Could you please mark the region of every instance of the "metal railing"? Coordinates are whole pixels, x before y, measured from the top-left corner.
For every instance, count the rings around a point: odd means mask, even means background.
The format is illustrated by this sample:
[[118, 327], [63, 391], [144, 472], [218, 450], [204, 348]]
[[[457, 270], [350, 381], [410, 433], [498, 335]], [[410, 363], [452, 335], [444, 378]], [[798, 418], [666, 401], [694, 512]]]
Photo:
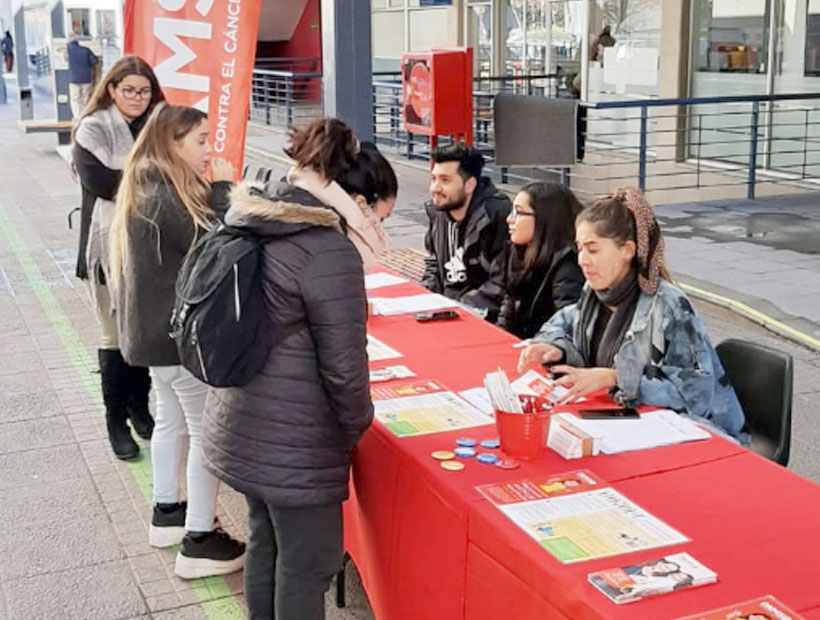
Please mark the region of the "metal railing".
[[[634, 185], [648, 192], [675, 196], [682, 191], [721, 188], [723, 192], [745, 190], [746, 197], [753, 198], [761, 184], [786, 184], [820, 188], [820, 94], [736, 96], [628, 101], [586, 102], [579, 103], [579, 139], [583, 144], [583, 155], [570, 169], [541, 166], [510, 169], [494, 166], [495, 146], [493, 103], [497, 92], [564, 94], [559, 75], [477, 79], [473, 97], [473, 128], [475, 145], [487, 156], [488, 170], [503, 182], [526, 182], [532, 180], [556, 180], [581, 193], [602, 194], [624, 185]], [[323, 114], [321, 73], [259, 68], [254, 69], [250, 120], [282, 127], [299, 126]], [[401, 82], [393, 79], [373, 81], [374, 134], [379, 145], [411, 159], [429, 159], [429, 138], [404, 131], [401, 113]], [[313, 59], [288, 59], [301, 62]]]
[[[804, 94], [761, 96], [739, 96], [608, 102], [584, 102], [579, 105], [579, 139], [583, 144], [583, 158], [570, 168], [534, 167], [508, 169], [494, 166], [494, 145], [493, 94], [476, 90], [474, 94], [474, 136], [476, 145], [488, 159], [488, 169], [504, 182], [527, 182], [533, 180], [555, 180], [571, 186], [579, 193], [600, 194], [624, 185], [635, 185], [648, 192], [663, 193], [668, 197], [685, 190], [724, 188], [723, 193], [745, 189], [747, 198], [754, 198], [760, 184], [786, 184], [820, 188], [820, 94]], [[429, 155], [429, 139], [402, 131], [400, 86], [393, 82], [375, 82], [374, 87], [374, 123], [377, 142], [409, 158], [426, 159]]]
[[282, 69], [265, 69], [255, 68], [252, 77], [250, 120], [268, 125], [283, 127], [300, 126], [311, 120], [323, 116], [322, 88], [322, 72], [301, 72]]
[[632, 183], [644, 191], [675, 192], [691, 189], [745, 187], [746, 198], [754, 199], [760, 184], [814, 184], [820, 182], [820, 94], [795, 94], [746, 96], [726, 96], [617, 102], [584, 103], [586, 155], [583, 162], [569, 172], [570, 181], [583, 181], [582, 186], [606, 185]]

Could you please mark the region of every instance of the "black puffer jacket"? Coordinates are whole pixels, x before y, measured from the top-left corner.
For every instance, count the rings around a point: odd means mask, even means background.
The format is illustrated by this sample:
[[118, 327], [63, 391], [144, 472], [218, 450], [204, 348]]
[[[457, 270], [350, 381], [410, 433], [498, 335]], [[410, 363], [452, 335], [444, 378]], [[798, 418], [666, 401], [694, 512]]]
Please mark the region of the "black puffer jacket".
[[553, 314], [564, 307], [577, 302], [580, 297], [585, 280], [577, 261], [577, 254], [572, 246], [567, 246], [554, 254], [552, 260], [545, 271], [529, 273], [514, 291], [508, 282], [515, 276], [516, 269], [521, 269], [521, 260], [516, 261], [511, 249], [506, 272], [507, 291], [496, 324], [522, 339], [533, 337]]
[[[480, 177], [463, 222], [454, 223], [447, 212], [437, 210], [433, 204], [425, 205], [430, 222], [425, 238], [425, 247], [428, 253], [422, 283], [428, 290], [448, 296], [485, 312], [485, 319], [495, 322], [504, 294], [503, 284], [505, 261], [505, 250], [509, 243], [509, 237], [506, 219], [511, 209], [510, 197], [495, 187], [489, 177]], [[449, 238], [451, 228], [456, 228], [463, 241], [464, 254], [463, 261], [466, 268], [466, 281], [460, 284], [447, 284], [446, 263], [450, 261]]]
[[243, 388], [212, 389], [207, 400], [203, 436], [206, 467], [238, 491], [280, 506], [299, 507], [336, 503], [348, 498], [349, 470], [353, 447], [370, 424], [373, 416], [366, 351], [366, 302], [361, 258], [352, 243], [340, 231], [340, 216], [318, 203], [309, 193], [284, 185], [269, 199], [254, 194], [243, 184], [232, 191], [231, 206], [224, 220], [227, 224], [251, 229], [270, 238], [263, 248], [263, 289], [275, 328], [274, 343], [263, 371]]

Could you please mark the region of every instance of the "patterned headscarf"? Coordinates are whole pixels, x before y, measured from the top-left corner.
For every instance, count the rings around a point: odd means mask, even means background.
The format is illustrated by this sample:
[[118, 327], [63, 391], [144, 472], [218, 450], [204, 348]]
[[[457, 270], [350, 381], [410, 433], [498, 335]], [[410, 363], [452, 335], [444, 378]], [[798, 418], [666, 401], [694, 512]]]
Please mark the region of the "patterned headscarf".
[[613, 198], [625, 206], [633, 214], [636, 226], [637, 247], [636, 254], [638, 269], [638, 278], [640, 290], [649, 295], [654, 295], [657, 291], [659, 284], [661, 264], [663, 264], [664, 244], [660, 229], [651, 207], [640, 190], [630, 187], [619, 189], [613, 194]]

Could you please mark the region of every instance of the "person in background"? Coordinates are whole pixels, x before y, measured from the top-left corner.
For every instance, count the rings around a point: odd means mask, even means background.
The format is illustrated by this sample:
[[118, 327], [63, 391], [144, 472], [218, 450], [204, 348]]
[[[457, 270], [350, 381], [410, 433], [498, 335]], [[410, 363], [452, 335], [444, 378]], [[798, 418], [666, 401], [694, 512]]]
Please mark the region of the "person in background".
[[[343, 219], [329, 203], [342, 204], [340, 193], [355, 209], [371, 211], [367, 197], [358, 206], [334, 181], [331, 188], [318, 186], [323, 199], [291, 183], [280, 184], [269, 195], [242, 185], [234, 192], [224, 223], [265, 237], [261, 259], [262, 287], [272, 326], [273, 345], [263, 369], [248, 384], [237, 388], [211, 389], [206, 408], [204, 440], [206, 464], [223, 481], [246, 496], [249, 510], [249, 537], [244, 590], [251, 620], [322, 620], [325, 616], [325, 592], [343, 564], [342, 503], [348, 496], [352, 451], [373, 419], [366, 349], [366, 301], [361, 251], [352, 242], [360, 237], [345, 236]], [[318, 183], [343, 178], [361, 155], [351, 132], [339, 121], [331, 119], [296, 134], [290, 153], [301, 164], [293, 178]]]
[[338, 180], [339, 184], [354, 200], [362, 210], [366, 207], [371, 209], [381, 223], [390, 216], [394, 208], [398, 191], [398, 183], [396, 175], [390, 163], [378, 150], [375, 144], [368, 142], [363, 142], [353, 166]]
[[616, 40], [611, 33], [611, 25], [604, 25], [600, 33], [591, 40], [590, 45], [590, 61], [599, 61], [603, 62], [604, 54], [604, 48], [612, 47], [616, 45]]
[[78, 41], [76, 33], [69, 33], [67, 49], [69, 70], [69, 88], [70, 106], [74, 118], [79, 118], [86, 105], [91, 94], [93, 77], [93, 69], [98, 60], [92, 51]]
[[97, 86], [74, 131], [72, 154], [72, 164], [82, 185], [81, 221], [76, 276], [88, 282], [103, 335], [98, 354], [109, 439], [116, 457], [125, 460], [135, 458], [139, 452], [139, 447], [132, 437], [127, 424], [129, 417], [136, 433], [144, 439], [150, 439], [154, 423], [148, 409], [150, 380], [147, 368], [131, 366], [124, 361], [120, 352], [116, 321], [107, 286], [108, 276], [108, 233], [114, 213], [114, 204], [125, 159], [152, 109], [165, 99], [150, 65], [136, 56], [125, 56], [112, 66]]
[[505, 274], [505, 294], [497, 324], [522, 339], [531, 338], [556, 311], [577, 301], [584, 285], [584, 276], [578, 264], [574, 241], [576, 216], [582, 208], [572, 192], [555, 183], [536, 182], [526, 185], [516, 196], [512, 210], [507, 220], [511, 243]]
[[428, 290], [441, 294], [475, 308], [476, 312], [492, 322], [496, 320], [503, 297], [503, 275], [506, 249], [509, 242], [506, 220], [510, 212], [511, 202], [508, 196], [496, 188], [490, 179], [482, 174], [484, 158], [476, 148], [460, 145], [453, 145], [433, 149], [430, 189], [432, 201], [426, 206], [429, 222], [424, 244], [428, 253], [422, 283]]
[[[130, 364], [149, 367], [156, 396], [156, 422], [151, 445], [154, 506], [148, 542], [157, 548], [181, 544], [175, 563], [175, 573], [186, 580], [240, 571], [244, 563], [245, 545], [233, 539], [214, 523], [219, 480], [204, 468], [202, 454], [202, 422], [208, 388], [181, 365], [175, 344], [168, 332], [175, 299], [175, 284], [182, 262], [199, 234], [214, 227], [227, 209], [233, 166], [221, 158], [210, 162], [209, 128], [206, 114], [194, 108], [162, 105], [154, 112], [128, 158], [118, 196], [110, 241], [110, 270], [123, 356]], [[180, 502], [179, 479], [186, 433], [188, 438], [186, 479], [188, 503]], [[205, 179], [209, 165], [214, 186]]]
[[380, 255], [387, 247], [387, 236], [382, 227], [379, 217], [367, 203], [356, 202], [339, 183], [355, 167], [362, 150], [358, 140], [351, 129], [341, 120], [334, 118], [316, 119], [303, 129], [292, 129], [290, 133], [290, 143], [284, 152], [297, 163], [288, 173], [286, 179], [288, 184], [308, 193], [323, 204], [332, 208], [341, 216], [346, 234], [359, 252], [365, 273], [369, 273], [377, 266]]
[[569, 402], [600, 390], [607, 390], [614, 401], [625, 407], [648, 405], [672, 409], [690, 416], [719, 433], [748, 444], [744, 413], [695, 308], [683, 292], [674, 285], [663, 259], [664, 246], [661, 232], [652, 210], [639, 190], [627, 187], [611, 196], [599, 199], [581, 212], [576, 221], [576, 240], [579, 262], [587, 282], [579, 301], [561, 310], [547, 322], [520, 356], [519, 371], [531, 363], [548, 364], [553, 372], [563, 375], [556, 382], [570, 389], [561, 402]]
[[14, 59], [14, 45], [13, 38], [9, 30], [6, 30], [4, 36], [0, 42], [0, 51], [2, 51], [6, 73], [11, 73], [13, 69]]

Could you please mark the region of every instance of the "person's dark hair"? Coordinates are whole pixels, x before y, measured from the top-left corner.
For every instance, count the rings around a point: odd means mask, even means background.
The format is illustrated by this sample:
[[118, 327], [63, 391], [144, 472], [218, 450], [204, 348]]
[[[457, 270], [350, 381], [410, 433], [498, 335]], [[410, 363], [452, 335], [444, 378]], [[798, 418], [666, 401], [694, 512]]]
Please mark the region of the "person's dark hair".
[[[582, 222], [587, 222], [593, 224], [597, 235], [604, 238], [612, 239], [618, 246], [622, 246], [630, 240], [637, 244], [637, 235], [635, 219], [630, 209], [614, 196], [599, 197], [591, 204], [582, 210], [576, 219], [576, 227]], [[674, 281], [666, 265], [661, 263], [659, 276], [670, 282]], [[637, 253], [633, 261], [637, 268]]]
[[582, 209], [582, 205], [571, 191], [556, 183], [535, 182], [524, 186], [521, 190], [527, 194], [531, 205], [535, 213], [535, 227], [533, 240], [526, 246], [512, 246], [513, 258], [509, 265], [508, 284], [508, 291], [515, 294], [530, 273], [541, 273], [547, 270], [556, 252], [574, 244], [575, 230], [575, 218]]
[[385, 200], [397, 197], [398, 183], [396, 175], [390, 163], [379, 151], [375, 144], [368, 142], [364, 142], [353, 166], [336, 182], [350, 195], [360, 194], [364, 196], [367, 203], [372, 206], [377, 200]]
[[345, 175], [355, 163], [359, 148], [359, 143], [353, 131], [341, 120], [334, 118], [316, 119], [303, 129], [293, 128], [289, 129], [289, 144], [283, 151], [301, 167], [314, 170], [330, 181], [337, 181]]
[[156, 104], [166, 100], [154, 72], [148, 63], [138, 56], [129, 55], [121, 58], [109, 69], [97, 85], [81, 115], [81, 119], [103, 109], [108, 109], [114, 102], [109, 92], [108, 86], [116, 88], [122, 80], [129, 76], [134, 75], [145, 77], [149, 82], [152, 90], [150, 103], [146, 111], [141, 118], [147, 119]]
[[433, 149], [431, 153], [431, 158], [434, 163], [459, 162], [459, 174], [465, 182], [472, 177], [478, 179], [481, 175], [484, 164], [484, 158], [480, 151], [474, 147], [460, 144], [454, 144]]

